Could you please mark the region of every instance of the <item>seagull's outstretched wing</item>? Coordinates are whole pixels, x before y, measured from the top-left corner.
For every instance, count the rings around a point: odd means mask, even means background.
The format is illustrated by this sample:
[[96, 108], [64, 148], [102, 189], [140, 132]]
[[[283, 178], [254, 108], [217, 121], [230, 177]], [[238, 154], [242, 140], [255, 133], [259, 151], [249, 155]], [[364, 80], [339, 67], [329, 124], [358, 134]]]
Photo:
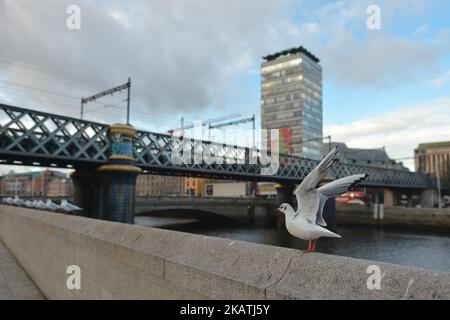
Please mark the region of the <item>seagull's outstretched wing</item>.
[[297, 213], [300, 212], [312, 223], [316, 223], [317, 215], [320, 203], [319, 192], [315, 189], [318, 184], [324, 177], [333, 164], [337, 161], [337, 157], [338, 147], [336, 146], [329, 153], [318, 165], [317, 167], [312, 170], [295, 191], [298, 207]]
[[357, 174], [349, 176], [336, 180], [324, 185], [317, 189], [320, 193], [329, 198], [335, 197], [344, 193], [350, 189], [350, 188], [366, 178], [369, 175], [365, 174]]
[[365, 179], [369, 175], [365, 174], [358, 174], [356, 175], [348, 176], [331, 182], [318, 188], [317, 190], [319, 193], [319, 208], [317, 214], [317, 224], [323, 226], [327, 225], [322, 215], [324, 206], [328, 198], [333, 198], [339, 195], [344, 193], [354, 186], [359, 182]]

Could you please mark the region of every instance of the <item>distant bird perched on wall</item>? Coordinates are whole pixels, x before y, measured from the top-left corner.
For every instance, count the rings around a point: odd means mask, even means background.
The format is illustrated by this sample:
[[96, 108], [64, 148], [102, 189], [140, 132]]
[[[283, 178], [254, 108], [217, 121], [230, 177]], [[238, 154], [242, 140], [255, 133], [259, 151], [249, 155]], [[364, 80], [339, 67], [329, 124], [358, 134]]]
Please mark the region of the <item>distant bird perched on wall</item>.
[[25, 202], [17, 196], [15, 196], [14, 201], [14, 205], [20, 206], [24, 206], [25, 204]]
[[309, 241], [309, 246], [305, 252], [315, 252], [317, 239], [321, 237], [329, 237], [340, 238], [341, 236], [324, 228], [327, 225], [322, 216], [324, 206], [327, 199], [335, 197], [346, 192], [350, 188], [367, 177], [367, 174], [357, 174], [339, 179], [324, 185], [319, 188], [316, 188], [320, 181], [324, 178], [328, 171], [337, 160], [338, 147], [336, 146], [308, 175], [297, 188], [294, 192], [297, 200], [298, 208], [296, 212], [290, 204], [284, 203], [275, 211], [285, 214], [286, 222], [286, 227], [289, 233], [296, 237]]
[[80, 211], [83, 209], [79, 207], [68, 202], [67, 200], [63, 199], [60, 206], [64, 211], [69, 212]]
[[44, 210], [48, 208], [47, 207], [45, 203], [41, 200], [37, 200], [34, 204], [34, 206], [35, 208]]
[[61, 209], [60, 205], [55, 204], [57, 203], [52, 202], [52, 200], [51, 199], [47, 199], [46, 203], [46, 207], [48, 210], [55, 211]]
[[25, 206], [29, 208], [33, 208], [33, 202], [29, 201], [31, 200], [26, 200], [25, 202]]

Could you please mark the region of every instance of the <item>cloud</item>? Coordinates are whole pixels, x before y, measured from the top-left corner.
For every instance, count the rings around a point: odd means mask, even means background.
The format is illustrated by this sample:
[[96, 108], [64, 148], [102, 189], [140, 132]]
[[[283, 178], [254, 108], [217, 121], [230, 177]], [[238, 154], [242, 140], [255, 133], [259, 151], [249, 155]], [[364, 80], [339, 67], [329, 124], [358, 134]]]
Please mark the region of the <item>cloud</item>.
[[[366, 31], [367, 6], [373, 2], [369, 0], [356, 1], [310, 2], [246, 0], [216, 1], [211, 5], [206, 0], [176, 1], [155, 0], [151, 1], [135, 0], [124, 6], [122, 1], [48, 0], [45, 6], [36, 1], [6, 0], [1, 2], [0, 19], [7, 28], [0, 28], [1, 51], [0, 58], [4, 54], [16, 61], [27, 61], [33, 64], [77, 75], [89, 80], [82, 88], [61, 80], [61, 74], [41, 80], [42, 76], [23, 78], [29, 73], [14, 69], [14, 64], [7, 65], [6, 80], [22, 82], [29, 86], [51, 87], [76, 97], [87, 96], [103, 89], [123, 83], [130, 75], [133, 82], [133, 104], [135, 108], [154, 113], [158, 121], [175, 122], [172, 115], [193, 112], [200, 114], [207, 110], [239, 101], [235, 96], [249, 93], [230, 89], [241, 73], [250, 76], [258, 75], [261, 56], [289, 47], [303, 45], [320, 58], [324, 67], [324, 78], [343, 86], [362, 87], [366, 86], [389, 87], [416, 80], [435, 71], [441, 52], [439, 45], [390, 36], [385, 31], [373, 33]], [[394, 3], [382, 1], [383, 26], [388, 26], [401, 9], [414, 16], [425, 10], [427, 1], [415, 0], [414, 4], [401, 0]], [[66, 27], [66, 8], [70, 3], [81, 7], [81, 31], [69, 31]], [[45, 99], [41, 91], [40, 97], [35, 93], [31, 99], [16, 98], [21, 103], [44, 106], [46, 111], [58, 110], [64, 98], [60, 97], [58, 103], [50, 103], [53, 98]], [[68, 115], [76, 116], [78, 100], [65, 101]], [[115, 116], [105, 111], [97, 113], [101, 119]], [[150, 117], [144, 120], [136, 117], [144, 125]], [[124, 104], [118, 98], [115, 104]]]
[[[449, 129], [450, 117], [450, 97], [442, 97], [430, 101], [415, 105], [402, 107], [388, 113], [379, 116], [356, 121], [347, 125], [331, 125], [324, 128], [325, 135], [331, 134], [333, 141], [346, 142], [350, 147], [363, 148], [377, 148], [385, 146], [390, 157], [397, 158], [413, 157], [413, 150], [417, 147], [419, 143], [450, 140], [450, 133]], [[410, 160], [405, 163], [413, 170], [413, 160]]]
[[[249, 69], [260, 62], [261, 56], [271, 51], [270, 28], [283, 18], [288, 1], [233, 0], [229, 1], [216, 1], [212, 6], [208, 1], [198, 0], [173, 2], [162, 0], [146, 1], [133, 0], [124, 5], [122, 1], [48, 0], [45, 5], [35, 1], [14, 0], [2, 2], [0, 17], [3, 26], [0, 30], [1, 51], [0, 56], [6, 55], [16, 61], [28, 61], [35, 65], [61, 70], [66, 73], [79, 75], [105, 88], [123, 83], [130, 75], [134, 86], [133, 93], [140, 92], [148, 104], [141, 108], [160, 113], [168, 106], [177, 109], [179, 113], [198, 112], [225, 103], [230, 98], [227, 89], [237, 72]], [[69, 4], [79, 5], [81, 12], [81, 30], [71, 31], [66, 28], [66, 9]], [[83, 88], [61, 86], [57, 88], [75, 96], [89, 95], [99, 91], [99, 87]], [[44, 83], [39, 79], [20, 79], [30, 86], [51, 86], [61, 81], [61, 77], [54, 76]], [[5, 74], [8, 81], [24, 76], [15, 74], [13, 62]], [[47, 105], [48, 101], [37, 99], [33, 101]], [[55, 104], [46, 109], [57, 110]], [[134, 103], [140, 102], [135, 98]]]
[[441, 87], [445, 84], [450, 80], [450, 71], [449, 69], [446, 73], [441, 76], [435, 78], [430, 82], [436, 87]]
[[[302, 4], [299, 9], [301, 13], [299, 17], [282, 25], [284, 32], [279, 30], [278, 34], [288, 34], [286, 43], [299, 43], [304, 45], [322, 60], [324, 79], [335, 82], [338, 86], [358, 88], [363, 87], [381, 88], [401, 86], [406, 83], [422, 82], [423, 77], [430, 76], [439, 70], [439, 60], [446, 55], [445, 41], [430, 41], [425, 37], [416, 38], [396, 32], [391, 32], [395, 27], [402, 23], [400, 19], [412, 19], [428, 14], [433, 7], [428, 1], [416, 0], [412, 2], [404, 1], [379, 1], [381, 12], [382, 25], [381, 30], [371, 31], [366, 28], [366, 21], [368, 17], [366, 10], [374, 1], [366, 0], [361, 1], [336, 1], [319, 6], [314, 2]], [[424, 33], [428, 27], [424, 25], [417, 32]], [[308, 28], [312, 23], [314, 28]], [[428, 32], [430, 37], [435, 36]]]
[[[438, 34], [438, 41], [403, 37], [389, 29], [403, 22], [400, 18], [413, 19], [439, 6], [440, 1], [413, 0], [379, 1], [382, 11], [382, 31], [371, 32], [366, 29], [366, 8], [373, 0], [324, 2], [304, 1], [216, 0], [213, 5], [207, 0], [153, 1], [136, 0], [124, 1], [47, 0], [44, 6], [40, 1], [13, 0], [0, 0], [0, 20], [5, 27], [0, 28], [0, 84], [2, 101], [47, 111], [78, 117], [79, 111], [79, 98], [125, 82], [128, 77], [132, 77], [132, 110], [139, 110], [147, 113], [132, 113], [133, 125], [154, 131], [179, 125], [179, 115], [186, 115], [186, 122], [191, 114], [200, 117], [213, 109], [218, 112], [230, 112], [229, 108], [222, 110], [216, 106], [227, 106], [249, 94], [246, 86], [232, 82], [241, 75], [253, 76], [258, 73], [261, 56], [290, 47], [304, 45], [322, 60], [325, 80], [357, 90], [363, 87], [394, 88], [408, 82], [419, 82], [436, 74], [441, 57], [449, 52], [448, 31], [429, 29]], [[88, 106], [91, 118], [106, 123], [123, 121], [124, 112], [99, 105]], [[81, 31], [69, 31], [66, 27], [66, 7], [73, 4], [81, 7]], [[118, 94], [101, 101], [108, 105], [123, 105], [124, 95]], [[435, 85], [442, 85], [446, 80], [439, 77], [434, 80]], [[41, 68], [32, 70], [30, 64]], [[58, 96], [48, 92], [63, 93]], [[257, 86], [252, 93], [260, 91]], [[30, 63], [23, 66], [20, 61]], [[2, 60], [6, 56], [11, 60]]]
[[415, 30], [414, 29], [413, 36], [415, 37], [419, 37], [423, 36], [428, 32], [430, 28], [428, 24], [424, 24], [420, 26]]
[[364, 42], [359, 42], [351, 32], [341, 31], [327, 44], [321, 48], [324, 59], [324, 72], [339, 84], [358, 87], [362, 86], [369, 87], [391, 87], [421, 79], [426, 75], [430, 75], [437, 70], [441, 51], [439, 47], [402, 38], [382, 35], [373, 35]]

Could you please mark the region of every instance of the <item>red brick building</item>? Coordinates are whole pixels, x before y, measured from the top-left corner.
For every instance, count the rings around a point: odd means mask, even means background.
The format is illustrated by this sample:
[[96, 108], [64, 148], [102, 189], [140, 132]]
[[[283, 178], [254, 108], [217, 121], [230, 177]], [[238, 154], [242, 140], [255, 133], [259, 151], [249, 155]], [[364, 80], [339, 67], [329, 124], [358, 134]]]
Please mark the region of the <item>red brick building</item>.
[[[11, 196], [34, 197], [45, 197], [49, 196], [49, 187], [53, 188], [51, 193], [55, 194], [55, 186], [56, 182], [51, 185], [51, 182], [56, 179], [60, 185], [62, 181], [69, 186], [63, 186], [64, 192], [59, 192], [59, 195], [50, 195], [53, 196], [67, 196], [71, 194], [71, 180], [67, 178], [66, 174], [58, 171], [50, 170], [45, 170], [43, 171], [25, 172], [17, 173], [12, 171], [4, 176], [0, 183], [0, 194], [3, 196]], [[60, 190], [60, 186], [58, 184], [58, 190]], [[69, 190], [70, 194], [67, 194]]]

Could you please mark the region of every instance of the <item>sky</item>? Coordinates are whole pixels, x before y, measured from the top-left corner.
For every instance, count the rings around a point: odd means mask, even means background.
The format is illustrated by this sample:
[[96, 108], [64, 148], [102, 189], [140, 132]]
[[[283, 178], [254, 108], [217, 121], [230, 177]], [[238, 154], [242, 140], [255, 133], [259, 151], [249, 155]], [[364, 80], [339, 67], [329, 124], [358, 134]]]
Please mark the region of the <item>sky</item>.
[[[419, 143], [450, 140], [450, 2], [445, 0], [345, 1], [243, 0], [153, 0], [147, 1], [89, 0], [0, 0], [0, 103], [8, 104], [70, 116], [79, 117], [80, 99], [132, 79], [131, 122], [138, 129], [160, 132], [179, 127], [181, 117], [188, 123], [239, 113], [244, 117], [260, 113], [260, 65], [264, 55], [302, 45], [318, 57], [323, 68], [323, 107], [324, 135], [331, 135], [333, 141], [346, 142], [350, 147], [367, 148], [385, 147], [391, 158], [409, 158], [402, 161], [413, 169], [413, 150]], [[125, 122], [125, 92], [86, 105], [85, 119], [108, 123]], [[366, 26], [371, 14], [366, 11], [371, 4], [380, 7], [380, 29], [371, 30]], [[71, 16], [66, 10], [71, 4], [80, 8], [80, 29], [69, 29], [66, 22]], [[251, 123], [240, 127], [251, 129]], [[0, 172], [10, 171], [2, 166]]]

